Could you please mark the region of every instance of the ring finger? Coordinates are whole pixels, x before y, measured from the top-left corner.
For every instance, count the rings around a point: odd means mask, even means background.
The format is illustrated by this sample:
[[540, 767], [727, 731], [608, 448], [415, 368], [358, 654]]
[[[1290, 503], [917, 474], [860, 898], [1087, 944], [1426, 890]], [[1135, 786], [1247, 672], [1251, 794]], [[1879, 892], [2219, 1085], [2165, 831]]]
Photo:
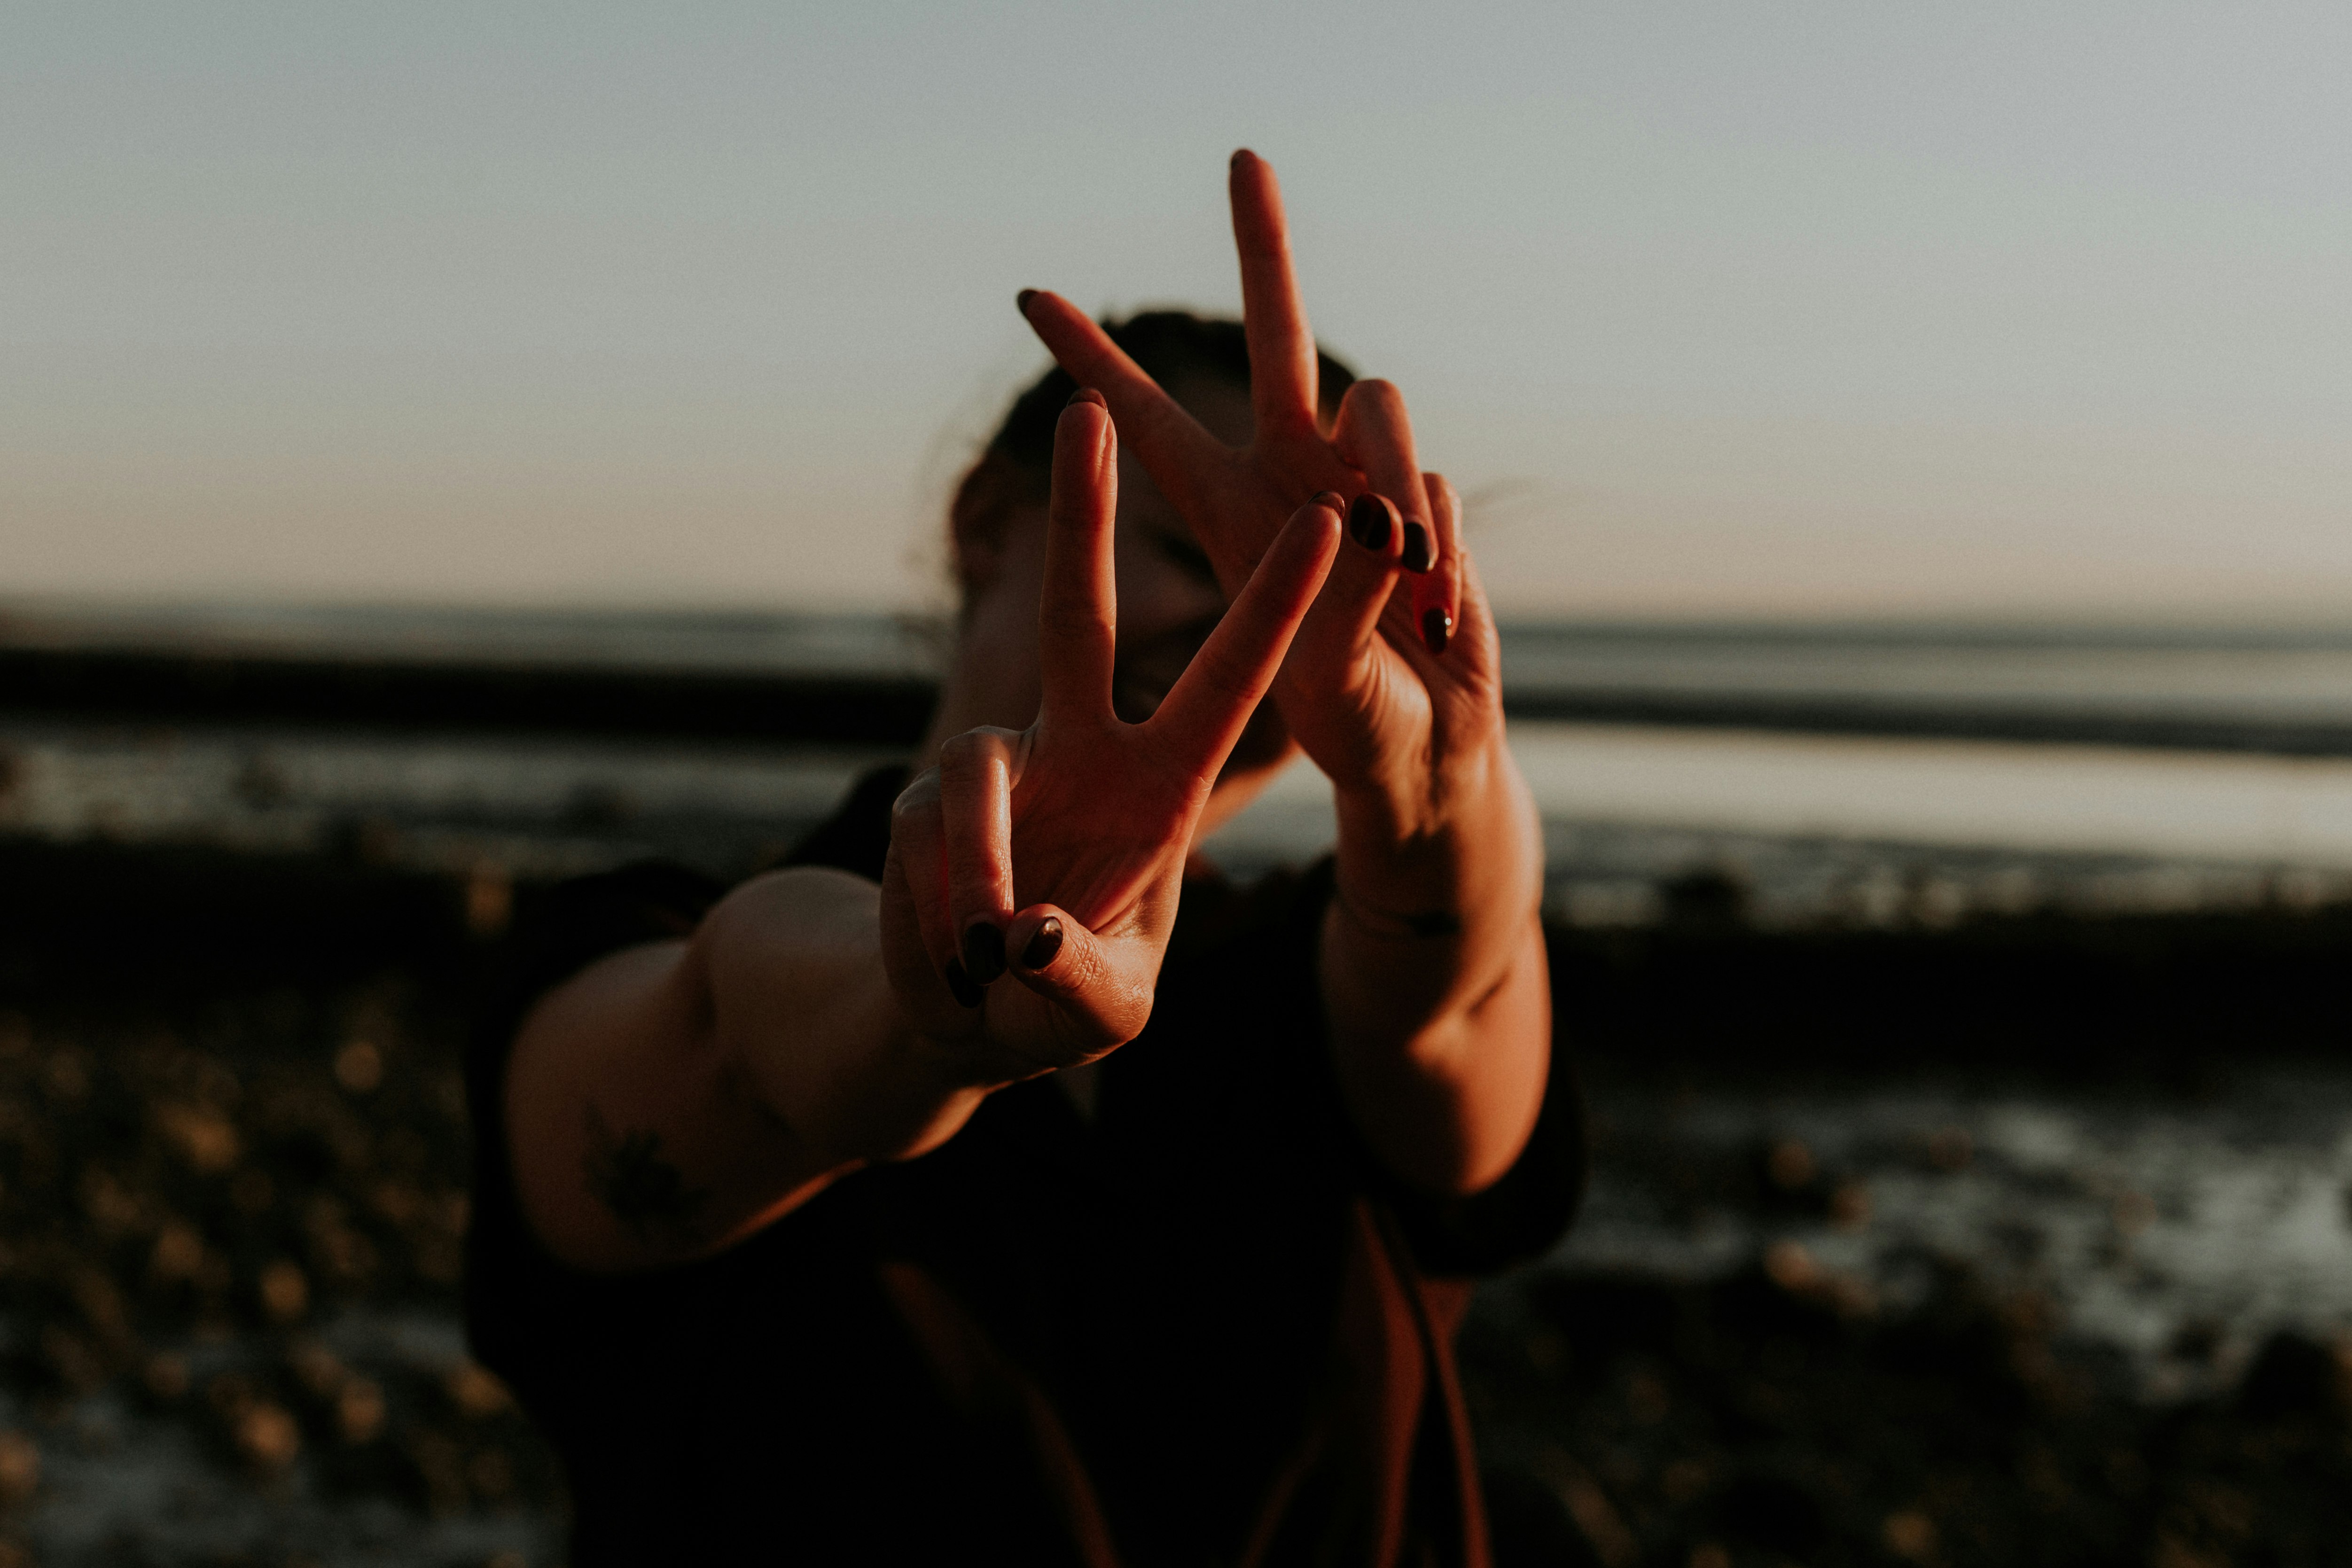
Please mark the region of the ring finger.
[[1441, 653], [1451, 634], [1454, 610], [1450, 584], [1450, 564], [1419, 469], [1408, 415], [1401, 394], [1391, 382], [1375, 380], [1355, 382], [1343, 400], [1332, 438], [1340, 458], [1364, 474], [1370, 488], [1393, 501], [1402, 517], [1399, 558], [1406, 574], [1412, 626], [1432, 653]]

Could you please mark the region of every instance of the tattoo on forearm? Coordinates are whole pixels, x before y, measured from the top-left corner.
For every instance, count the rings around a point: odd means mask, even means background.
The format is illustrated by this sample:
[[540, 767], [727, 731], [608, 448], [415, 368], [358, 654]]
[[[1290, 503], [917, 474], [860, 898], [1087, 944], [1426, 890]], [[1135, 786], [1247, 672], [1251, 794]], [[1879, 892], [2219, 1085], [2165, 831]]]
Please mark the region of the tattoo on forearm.
[[663, 1155], [660, 1134], [647, 1130], [616, 1135], [592, 1103], [585, 1107], [586, 1145], [585, 1173], [589, 1189], [644, 1245], [691, 1245], [703, 1239], [698, 1216], [709, 1197], [706, 1191], [688, 1188], [679, 1169]]

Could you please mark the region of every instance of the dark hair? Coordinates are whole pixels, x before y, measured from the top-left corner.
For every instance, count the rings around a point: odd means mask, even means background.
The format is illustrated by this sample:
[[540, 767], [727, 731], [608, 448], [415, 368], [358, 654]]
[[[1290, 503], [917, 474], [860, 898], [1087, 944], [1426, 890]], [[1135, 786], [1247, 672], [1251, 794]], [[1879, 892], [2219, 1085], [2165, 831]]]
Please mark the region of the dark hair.
[[[1121, 320], [1107, 319], [1100, 324], [1108, 336], [1163, 388], [1202, 375], [1244, 389], [1250, 384], [1250, 366], [1244, 328], [1238, 320], [1201, 317], [1180, 309], [1143, 311]], [[1055, 431], [1061, 413], [1077, 385], [1071, 374], [1055, 365], [1016, 399], [985, 451], [1043, 480], [1050, 472]], [[1318, 401], [1322, 416], [1328, 420], [1356, 375], [1346, 364], [1318, 348]]]

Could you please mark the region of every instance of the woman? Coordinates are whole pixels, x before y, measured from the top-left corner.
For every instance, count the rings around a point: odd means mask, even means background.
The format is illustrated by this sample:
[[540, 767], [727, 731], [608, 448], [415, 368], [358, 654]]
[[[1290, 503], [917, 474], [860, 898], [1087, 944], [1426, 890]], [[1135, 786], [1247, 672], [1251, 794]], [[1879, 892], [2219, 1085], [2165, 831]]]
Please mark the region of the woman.
[[[1552, 1077], [1538, 823], [1502, 737], [1495, 633], [1444, 479], [1420, 472], [1400, 397], [1319, 359], [1297, 300], [1272, 171], [1244, 152], [1231, 171], [1246, 308], [1243, 329], [1160, 314], [1106, 331], [1051, 294], [1024, 293], [1021, 308], [1064, 368], [1025, 395], [957, 495], [950, 521], [964, 607], [938, 716], [914, 768], [872, 775], [782, 868], [726, 892], [651, 867], [571, 887], [535, 922], [508, 1002], [482, 1029], [472, 1084], [481, 1147], [468, 1305], [478, 1354], [508, 1378], [566, 1459], [576, 1501], [575, 1560], [894, 1561], [979, 1550], [1022, 1563], [1484, 1562], [1484, 1517], [1447, 1342], [1467, 1276], [1541, 1249], [1568, 1220], [1580, 1164], [1573, 1105]], [[1334, 779], [1337, 853], [1315, 870], [1235, 891], [1194, 865], [1191, 846], [1261, 787], [1297, 746]]]

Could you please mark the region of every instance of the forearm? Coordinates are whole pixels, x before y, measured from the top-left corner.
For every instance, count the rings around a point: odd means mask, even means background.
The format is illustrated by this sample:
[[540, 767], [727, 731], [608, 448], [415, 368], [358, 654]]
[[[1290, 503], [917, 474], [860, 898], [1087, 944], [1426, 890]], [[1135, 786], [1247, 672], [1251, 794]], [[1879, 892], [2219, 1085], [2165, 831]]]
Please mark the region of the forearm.
[[791, 872], [754, 880], [715, 906], [690, 939], [615, 953], [551, 992], [523, 1023], [509, 1068], [506, 1109], [519, 1187], [532, 1226], [556, 1254], [577, 1266], [611, 1270], [674, 1262], [718, 1250], [814, 1196], [833, 1179], [864, 1163], [914, 1154], [953, 1134], [985, 1092], [949, 1071], [946, 1055], [905, 1027], [880, 966], [874, 885], [833, 872]]
[[1498, 734], [1452, 768], [1420, 819], [1408, 818], [1390, 803], [1403, 792], [1366, 788], [1340, 789], [1337, 894], [1323, 925], [1320, 976], [1342, 1085], [1358, 1124], [1383, 1160], [1405, 1178], [1431, 1190], [1461, 1193], [1482, 1189], [1510, 1166], [1533, 1124], [1549, 1061], [1549, 980], [1538, 915], [1542, 862], [1539, 829], [1528, 791]]
[[908, 1025], [885, 972], [878, 917], [878, 889], [862, 878], [827, 871], [798, 871], [755, 879], [721, 902], [698, 934], [694, 956], [703, 969], [711, 1050], [752, 1099], [831, 1168], [912, 1156], [950, 1137], [994, 1083], [974, 1072], [981, 1053], [926, 1039]]

